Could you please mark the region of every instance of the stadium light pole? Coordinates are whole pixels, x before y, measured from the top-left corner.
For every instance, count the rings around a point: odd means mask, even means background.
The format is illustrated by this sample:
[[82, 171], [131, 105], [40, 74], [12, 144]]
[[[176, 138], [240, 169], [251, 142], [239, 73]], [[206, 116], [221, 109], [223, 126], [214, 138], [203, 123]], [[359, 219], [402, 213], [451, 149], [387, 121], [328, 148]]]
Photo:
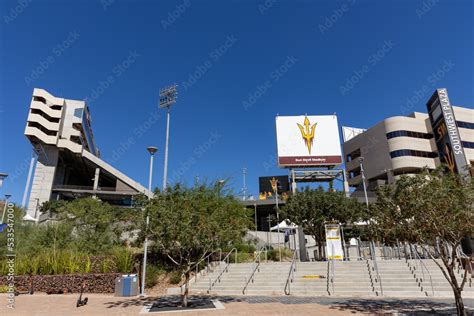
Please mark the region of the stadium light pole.
[[177, 95], [177, 85], [175, 84], [160, 90], [160, 94], [159, 107], [167, 109], [167, 117], [166, 138], [164, 164], [163, 186], [162, 187], [163, 192], [165, 192], [167, 187], [167, 180], [168, 158], [169, 132], [170, 124], [170, 110], [172, 105], [176, 103]]
[[[147, 259], [148, 237], [149, 216], [147, 213], [146, 220], [145, 236], [144, 245], [143, 266], [142, 275], [141, 292], [141, 296], [145, 295], [144, 289], [145, 291], [145, 285], [146, 269]], [[149, 178], [148, 189], [150, 194], [148, 198], [149, 199], [151, 199], [152, 181], [153, 163], [154, 155], [157, 151], [157, 147], [149, 146], [151, 147], [147, 147], [147, 151], [150, 153], [150, 157]]]

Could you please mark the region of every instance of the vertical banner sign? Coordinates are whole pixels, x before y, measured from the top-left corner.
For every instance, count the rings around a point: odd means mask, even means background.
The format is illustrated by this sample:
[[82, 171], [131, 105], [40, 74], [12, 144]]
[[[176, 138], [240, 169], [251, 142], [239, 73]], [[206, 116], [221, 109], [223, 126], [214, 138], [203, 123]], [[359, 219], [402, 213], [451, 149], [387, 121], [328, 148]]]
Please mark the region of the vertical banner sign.
[[436, 90], [428, 102], [427, 105], [428, 112], [441, 162], [446, 164], [451, 171], [464, 175], [468, 175], [469, 171], [466, 167], [467, 163], [466, 158], [459, 133], [456, 122], [452, 106], [451, 106], [446, 88], [442, 88]]
[[325, 224], [326, 244], [326, 248], [327, 258], [330, 259], [343, 260], [344, 256], [340, 232], [340, 224]]

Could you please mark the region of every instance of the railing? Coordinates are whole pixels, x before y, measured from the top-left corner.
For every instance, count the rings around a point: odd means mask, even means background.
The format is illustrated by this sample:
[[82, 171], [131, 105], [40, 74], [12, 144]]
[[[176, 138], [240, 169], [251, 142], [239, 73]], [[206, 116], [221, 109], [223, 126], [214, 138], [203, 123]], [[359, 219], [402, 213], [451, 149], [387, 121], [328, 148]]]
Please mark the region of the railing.
[[[220, 271], [218, 276], [217, 276], [213, 282], [211, 281], [213, 280], [209, 279], [209, 287], [207, 293], [209, 294], [212, 289], [212, 288], [218, 281], [220, 284], [221, 276], [222, 276], [224, 272], [228, 272], [228, 268], [230, 264], [230, 256], [235, 250], [235, 263], [237, 263], [237, 250], [236, 248], [232, 248], [228, 254], [221, 260], [219, 262], [219, 267]], [[221, 269], [221, 265], [222, 261], [227, 263], [223, 269]]]
[[[207, 260], [206, 269], [206, 273], [210, 272], [209, 271], [210, 261], [210, 257], [218, 252], [219, 252], [219, 261], [221, 258], [222, 254], [222, 250], [219, 248], [218, 248], [207, 255], [200, 260], [193, 266], [188, 270], [191, 271], [195, 270], [194, 278], [194, 282], [197, 282], [197, 279], [199, 270], [199, 266], [203, 261]], [[182, 288], [184, 284], [180, 286], [182, 291]], [[185, 276], [184, 275], [184, 273], [183, 273], [181, 277]]]
[[296, 271], [296, 267], [297, 251], [296, 249], [293, 254], [292, 263], [291, 261], [290, 269], [286, 282], [284, 290], [284, 292], [286, 295], [290, 295], [291, 289], [291, 285], [290, 285], [294, 280], [294, 272]]
[[261, 249], [257, 254], [252, 264], [251, 272], [249, 278], [245, 277], [245, 284], [242, 291], [242, 294], [246, 294], [245, 293], [250, 282], [254, 283], [254, 276], [257, 271], [259, 272], [261, 270], [259, 269], [260, 263], [260, 257], [261, 255], [264, 251], [264, 249]]
[[334, 294], [334, 259], [328, 259], [327, 272], [327, 289], [328, 295]]
[[416, 257], [413, 259], [420, 263], [422, 274], [422, 278], [420, 283], [425, 281], [425, 275], [424, 271], [426, 270], [427, 274], [429, 275], [431, 288], [432, 292], [432, 296], [434, 296], [434, 291], [431, 273], [429, 271], [425, 264], [422, 260], [418, 252], [418, 250], [416, 246], [414, 248], [414, 256]]
[[332, 246], [332, 256], [330, 259], [328, 255], [328, 263], [327, 282], [327, 289], [328, 295], [331, 295], [330, 289], [331, 287], [332, 293], [333, 295], [334, 293], [334, 282], [335, 268], [334, 263], [335, 265], [334, 256], [334, 245], [330, 245]]
[[376, 274], [376, 280], [379, 284], [380, 286], [380, 290], [382, 297], [383, 295], [383, 290], [382, 281], [380, 276], [376, 259], [375, 248], [374, 243], [372, 242], [370, 243], [371, 247], [371, 256]]

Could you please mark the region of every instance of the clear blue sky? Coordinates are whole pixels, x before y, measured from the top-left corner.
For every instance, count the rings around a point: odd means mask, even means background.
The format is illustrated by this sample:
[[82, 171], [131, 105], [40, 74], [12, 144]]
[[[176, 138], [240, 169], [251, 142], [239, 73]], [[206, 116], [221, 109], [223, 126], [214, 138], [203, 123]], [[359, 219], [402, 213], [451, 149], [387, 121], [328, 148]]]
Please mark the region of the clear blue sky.
[[[412, 111], [425, 111], [425, 102], [436, 87], [447, 87], [453, 104], [472, 108], [474, 103], [473, 80], [473, 1], [374, 1], [289, 1], [277, 0], [257, 1], [162, 1], [98, 0], [65, 1], [55, 0], [1, 1], [0, 8], [0, 134], [0, 171], [11, 174], [0, 193], [12, 193], [14, 201], [21, 201], [31, 149], [24, 132], [33, 87], [44, 88], [54, 95], [72, 99], [89, 99], [95, 137], [103, 158], [139, 182], [147, 184], [149, 155], [144, 148], [152, 144], [160, 148], [156, 158], [154, 184], [161, 187], [165, 136], [165, 112], [157, 110], [159, 88], [175, 82], [180, 85], [179, 101], [172, 110], [169, 177], [191, 184], [195, 176], [211, 181], [229, 177], [236, 192], [242, 187], [241, 167], [247, 167], [249, 193], [258, 192], [258, 176], [285, 174], [275, 163], [275, 115], [328, 114], [337, 113], [342, 126], [368, 127], [387, 117]], [[419, 101], [407, 106], [407, 101], [425, 86], [430, 92], [420, 92]], [[353, 76], [353, 85], [346, 83]]]

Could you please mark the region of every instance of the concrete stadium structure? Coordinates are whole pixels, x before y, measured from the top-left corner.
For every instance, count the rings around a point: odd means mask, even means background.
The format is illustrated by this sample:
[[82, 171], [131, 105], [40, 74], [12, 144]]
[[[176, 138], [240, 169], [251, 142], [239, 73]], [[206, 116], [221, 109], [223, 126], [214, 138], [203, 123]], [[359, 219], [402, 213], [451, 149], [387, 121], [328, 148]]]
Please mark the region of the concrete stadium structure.
[[[368, 188], [369, 201], [373, 201], [375, 197], [374, 189], [378, 186], [388, 183], [392, 183], [402, 175], [418, 173], [423, 168], [435, 169], [441, 162], [430, 121], [429, 114], [415, 112], [405, 116], [398, 116], [387, 118], [364, 132], [347, 141], [343, 145], [346, 172], [348, 176], [348, 182], [351, 187], [356, 187], [353, 196], [363, 200], [364, 194], [362, 185], [362, 178], [359, 157], [365, 158], [362, 162]], [[474, 109], [452, 106], [466, 160], [468, 164], [474, 165]]]
[[149, 191], [143, 186], [116, 169], [100, 158], [100, 153], [94, 140], [89, 109], [85, 101], [72, 100], [56, 97], [42, 89], [34, 89], [25, 130], [25, 134], [31, 143], [37, 155], [36, 164], [27, 207], [27, 214], [38, 220], [41, 216], [39, 209], [44, 202], [52, 200], [67, 200], [85, 196], [95, 196], [114, 205], [131, 205], [134, 195], [140, 194], [151, 195]]

